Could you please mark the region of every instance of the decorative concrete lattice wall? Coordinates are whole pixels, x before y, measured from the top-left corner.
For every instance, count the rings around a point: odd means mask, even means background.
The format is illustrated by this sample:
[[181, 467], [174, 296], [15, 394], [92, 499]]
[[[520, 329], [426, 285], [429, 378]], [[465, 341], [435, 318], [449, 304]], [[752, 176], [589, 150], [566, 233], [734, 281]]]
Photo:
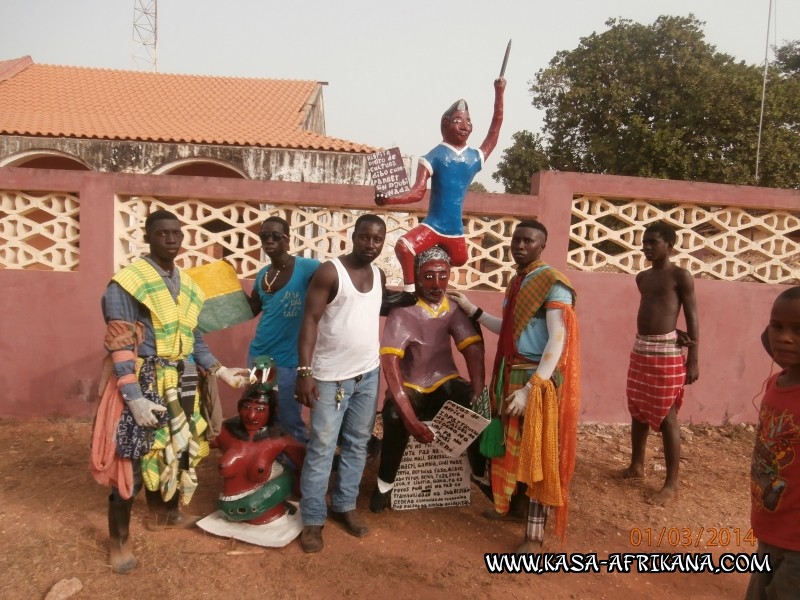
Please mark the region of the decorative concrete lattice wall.
[[[393, 252], [394, 244], [401, 235], [418, 224], [422, 214], [418, 212], [396, 212], [380, 209], [371, 210], [343, 209], [289, 205], [254, 205], [244, 202], [220, 203], [196, 199], [167, 201], [151, 197], [117, 197], [115, 235], [117, 242], [115, 261], [119, 268], [148, 251], [143, 239], [143, 226], [146, 215], [153, 210], [164, 208], [176, 214], [184, 225], [183, 252], [176, 262], [181, 267], [195, 266], [223, 258], [232, 264], [242, 278], [253, 278], [265, 262], [258, 235], [262, 221], [269, 216], [280, 216], [289, 222], [291, 229], [291, 252], [323, 261], [348, 253], [353, 226], [359, 215], [369, 212], [380, 215], [387, 224], [387, 239], [383, 251], [376, 264], [384, 270], [391, 285], [399, 285], [402, 281], [401, 270]], [[518, 219], [511, 217], [469, 217], [464, 220], [470, 258], [467, 265], [453, 270], [452, 286], [459, 289], [503, 291], [513, 264], [507, 250], [511, 232]]]
[[42, 195], [21, 191], [0, 191], [0, 268], [54, 271], [70, 271], [78, 269], [79, 259], [80, 226], [79, 219], [79, 199], [77, 195], [61, 193], [47, 193]]
[[[583, 194], [573, 199], [568, 266], [575, 270], [636, 273], [648, 266], [641, 252], [641, 236], [645, 225], [663, 219], [678, 230], [675, 261], [697, 277], [722, 280], [790, 284], [800, 284], [800, 212], [795, 211], [656, 202], [642, 199], [616, 199]], [[143, 240], [143, 222], [148, 211], [164, 207], [176, 213], [185, 227], [184, 250], [177, 263], [185, 268], [223, 258], [232, 264], [243, 278], [252, 278], [265, 262], [258, 234], [261, 222], [269, 215], [285, 217], [292, 229], [292, 252], [325, 260], [348, 252], [354, 221], [366, 210], [288, 205], [255, 205], [244, 202], [216, 202], [197, 199], [161, 200], [151, 197], [117, 197], [115, 215], [115, 263], [121, 267], [148, 250]], [[0, 268], [63, 271], [78, 269], [80, 238], [79, 199], [76, 194], [58, 193], [40, 194], [13, 190], [0, 192]], [[465, 215], [465, 228], [470, 258], [467, 265], [453, 270], [452, 285], [457, 289], [503, 291], [514, 265], [507, 251], [511, 233], [518, 220], [510, 216], [485, 216]], [[419, 223], [422, 213], [374, 209], [387, 223], [387, 242], [377, 264], [386, 272], [390, 285], [401, 283], [401, 272], [392, 250], [398, 237]]]
[[777, 209], [764, 209], [656, 202], [640, 199], [611, 199], [587, 195], [573, 199], [568, 266], [575, 270], [636, 273], [648, 267], [641, 250], [642, 234], [648, 224], [663, 220], [677, 229], [674, 262], [690, 271], [695, 277], [721, 280], [789, 284], [800, 284], [800, 212]]

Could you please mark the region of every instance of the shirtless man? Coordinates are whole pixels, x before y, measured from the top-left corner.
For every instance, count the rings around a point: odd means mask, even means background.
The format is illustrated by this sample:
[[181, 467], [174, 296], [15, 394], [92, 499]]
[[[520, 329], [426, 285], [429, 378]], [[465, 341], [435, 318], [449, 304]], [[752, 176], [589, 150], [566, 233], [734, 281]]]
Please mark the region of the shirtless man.
[[[632, 416], [631, 434], [632, 452], [630, 465], [622, 475], [630, 480], [644, 478], [644, 460], [649, 428], [662, 433], [666, 470], [666, 477], [663, 487], [649, 498], [651, 504], [665, 505], [677, 497], [680, 460], [680, 431], [677, 414], [683, 399], [684, 385], [693, 384], [698, 378], [699, 324], [692, 276], [688, 271], [673, 264], [669, 258], [676, 239], [676, 232], [667, 223], [657, 222], [646, 227], [643, 238], [643, 253], [653, 267], [637, 274], [636, 281], [641, 297], [637, 320], [637, 337], [630, 359], [627, 383], [628, 408]], [[680, 339], [675, 327], [682, 308], [686, 320], [688, 340]], [[684, 360], [681, 344], [689, 348]]]

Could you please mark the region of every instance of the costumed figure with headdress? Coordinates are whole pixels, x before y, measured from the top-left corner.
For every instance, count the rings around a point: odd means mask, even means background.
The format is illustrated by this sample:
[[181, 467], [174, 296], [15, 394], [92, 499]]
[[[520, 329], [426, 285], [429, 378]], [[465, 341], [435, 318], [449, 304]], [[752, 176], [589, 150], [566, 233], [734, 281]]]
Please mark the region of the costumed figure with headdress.
[[501, 319], [486, 313], [457, 292], [449, 295], [472, 317], [499, 336], [490, 389], [493, 419], [491, 425], [482, 433], [481, 452], [491, 458], [491, 490], [495, 508], [485, 515], [494, 519], [517, 519], [526, 521], [526, 538], [519, 552], [537, 552], [543, 544], [546, 521], [551, 508], [555, 509], [556, 534], [563, 540], [566, 533], [569, 485], [574, 469], [580, 393], [578, 325], [574, 310], [576, 294], [568, 278], [539, 258], [547, 242], [547, 229], [539, 221], [521, 221], [513, 232], [511, 254], [518, 267], [506, 290]]

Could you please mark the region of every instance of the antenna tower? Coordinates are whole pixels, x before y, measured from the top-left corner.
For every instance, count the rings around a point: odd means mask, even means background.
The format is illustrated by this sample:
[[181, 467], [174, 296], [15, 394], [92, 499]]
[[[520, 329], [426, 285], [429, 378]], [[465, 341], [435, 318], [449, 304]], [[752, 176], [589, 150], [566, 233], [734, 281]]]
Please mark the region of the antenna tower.
[[136, 69], [158, 72], [157, 46], [157, 0], [134, 0], [133, 40], [135, 47], [132, 58]]

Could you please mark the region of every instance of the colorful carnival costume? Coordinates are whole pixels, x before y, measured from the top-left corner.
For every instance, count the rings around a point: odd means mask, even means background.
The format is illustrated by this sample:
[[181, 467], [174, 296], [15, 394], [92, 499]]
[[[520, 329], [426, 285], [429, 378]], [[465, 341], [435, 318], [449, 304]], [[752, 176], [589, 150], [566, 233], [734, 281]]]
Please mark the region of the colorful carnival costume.
[[[104, 317], [110, 326], [106, 341], [113, 363], [113, 374], [105, 387], [94, 434], [92, 472], [98, 482], [112, 486], [122, 499], [133, 498], [143, 484], [149, 492], [158, 492], [163, 501], [169, 502], [178, 494], [184, 504], [188, 504], [197, 486], [195, 467], [210, 451], [204, 435], [207, 425], [200, 411], [197, 364], [207, 370], [219, 365], [195, 329], [204, 298], [201, 291], [190, 277], [174, 268], [171, 276], [164, 273], [149, 258], [143, 258], [116, 273], [103, 298]], [[135, 385], [148, 400], [167, 408], [155, 430], [140, 427], [132, 417], [123, 399], [128, 393], [136, 395]], [[142, 340], [133, 335], [137, 323], [141, 323]], [[97, 456], [104, 445], [106, 456]], [[113, 455], [108, 454], [112, 443], [114, 450]]]
[[[136, 566], [129, 538], [129, 525], [134, 498], [144, 484], [151, 516], [147, 526], [154, 529], [191, 526], [196, 520], [183, 515], [178, 502], [188, 503], [197, 486], [195, 467], [210, 450], [205, 435], [207, 424], [200, 411], [197, 365], [209, 370], [221, 368], [195, 329], [204, 298], [201, 291], [191, 278], [174, 267], [171, 273], [166, 273], [148, 256], [124, 268], [113, 277], [102, 299], [103, 314], [107, 327], [104, 345], [108, 352], [100, 387], [102, 393], [93, 429], [90, 468], [95, 481], [111, 487], [108, 515], [112, 570], [126, 573]], [[167, 408], [160, 415], [156, 428], [141, 426], [130, 411], [129, 401], [152, 403]]]
[[[576, 295], [568, 279], [560, 272], [541, 261], [535, 261], [519, 271], [509, 283], [504, 300], [503, 315], [490, 392], [494, 415], [503, 416], [505, 452], [491, 461], [491, 481], [496, 513], [508, 514], [512, 495], [518, 492], [518, 483], [526, 485], [529, 499], [527, 539], [541, 542], [549, 507], [556, 507], [556, 533], [563, 539], [566, 532], [569, 483], [574, 470], [580, 396], [578, 327], [573, 307]], [[556, 370], [551, 378], [545, 382], [535, 374], [536, 367], [549, 338], [545, 314], [548, 309], [561, 310], [566, 337], [566, 341]], [[523, 419], [506, 415], [501, 405], [504, 399], [530, 381], [532, 383]]]

